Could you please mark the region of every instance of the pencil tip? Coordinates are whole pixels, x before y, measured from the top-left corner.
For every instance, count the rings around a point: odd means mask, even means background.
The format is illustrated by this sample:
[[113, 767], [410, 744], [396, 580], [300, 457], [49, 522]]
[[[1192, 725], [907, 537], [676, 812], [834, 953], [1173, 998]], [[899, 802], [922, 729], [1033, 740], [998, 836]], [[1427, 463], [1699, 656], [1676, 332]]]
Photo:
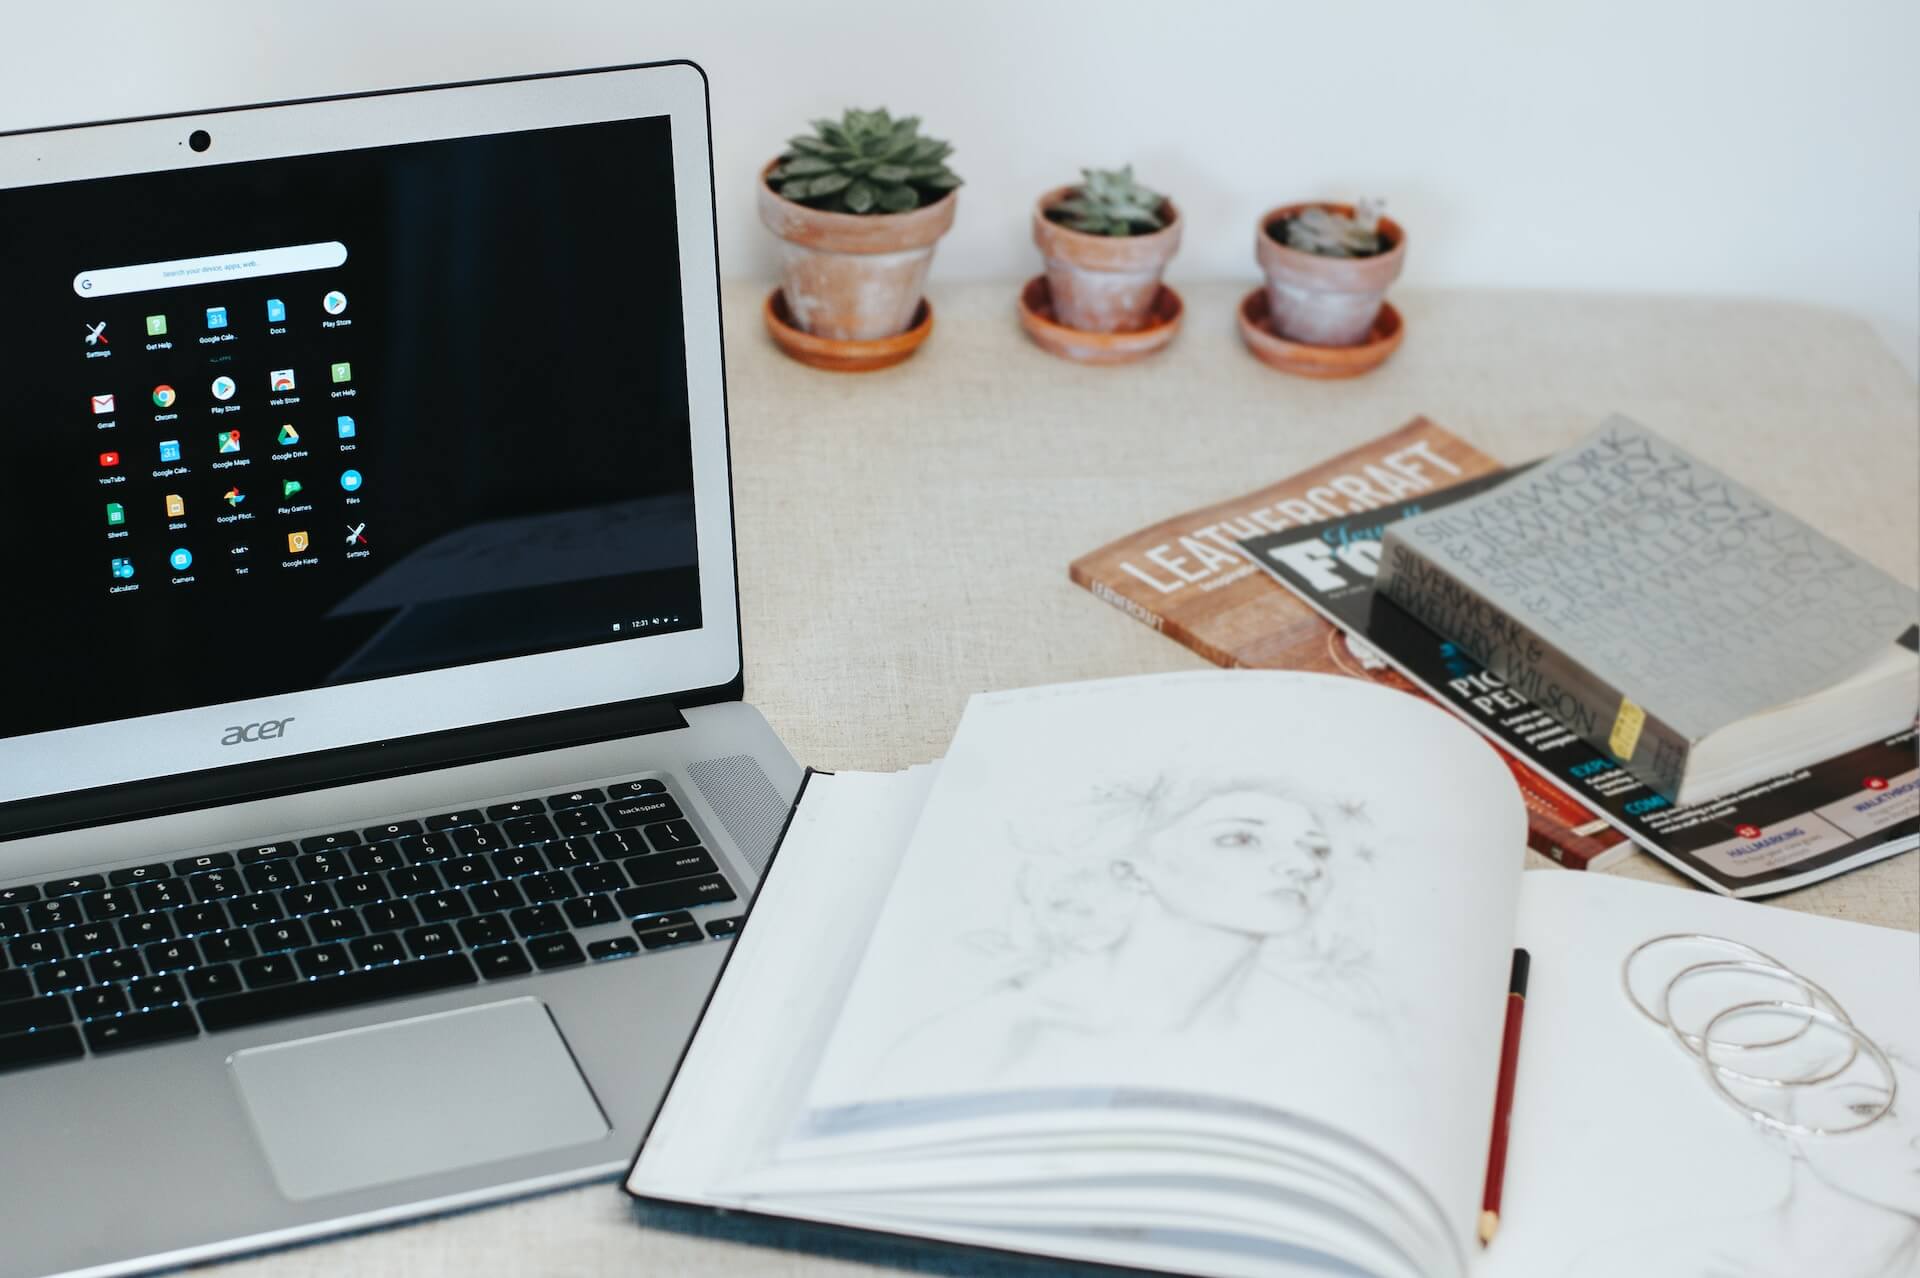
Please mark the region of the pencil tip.
[[1481, 1212], [1478, 1225], [1478, 1237], [1483, 1247], [1489, 1244], [1497, 1232], [1499, 1223], [1499, 1217], [1497, 1212], [1490, 1210]]

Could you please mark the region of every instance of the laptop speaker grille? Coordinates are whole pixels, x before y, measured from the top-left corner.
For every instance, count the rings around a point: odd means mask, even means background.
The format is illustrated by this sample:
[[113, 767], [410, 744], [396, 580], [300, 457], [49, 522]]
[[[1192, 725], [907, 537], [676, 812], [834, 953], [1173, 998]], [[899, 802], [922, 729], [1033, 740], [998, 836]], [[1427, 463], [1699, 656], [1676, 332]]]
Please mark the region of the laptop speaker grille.
[[789, 809], [752, 756], [738, 755], [695, 762], [687, 767], [687, 772], [757, 874], [765, 872]]

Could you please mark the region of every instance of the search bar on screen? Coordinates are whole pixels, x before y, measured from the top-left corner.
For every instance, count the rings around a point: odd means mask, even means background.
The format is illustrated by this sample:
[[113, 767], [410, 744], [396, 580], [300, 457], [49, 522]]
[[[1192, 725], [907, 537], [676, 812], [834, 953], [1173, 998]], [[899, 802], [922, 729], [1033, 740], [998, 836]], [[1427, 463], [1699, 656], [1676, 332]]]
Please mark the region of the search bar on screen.
[[84, 299], [340, 267], [347, 259], [347, 250], [341, 242], [332, 241], [83, 271], [74, 277], [73, 290]]

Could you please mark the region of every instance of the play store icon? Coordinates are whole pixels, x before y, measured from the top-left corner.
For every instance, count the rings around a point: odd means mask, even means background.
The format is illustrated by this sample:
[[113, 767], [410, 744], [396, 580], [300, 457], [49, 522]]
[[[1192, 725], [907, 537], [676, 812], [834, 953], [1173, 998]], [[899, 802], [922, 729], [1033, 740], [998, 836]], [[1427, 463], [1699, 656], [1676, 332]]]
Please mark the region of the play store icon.
[[302, 484], [296, 480], [288, 479], [283, 481], [282, 487], [283, 491], [283, 500], [290, 499], [302, 491]]
[[285, 424], [278, 431], [277, 442], [281, 445], [294, 445], [299, 443], [300, 437], [298, 431], [290, 424]]

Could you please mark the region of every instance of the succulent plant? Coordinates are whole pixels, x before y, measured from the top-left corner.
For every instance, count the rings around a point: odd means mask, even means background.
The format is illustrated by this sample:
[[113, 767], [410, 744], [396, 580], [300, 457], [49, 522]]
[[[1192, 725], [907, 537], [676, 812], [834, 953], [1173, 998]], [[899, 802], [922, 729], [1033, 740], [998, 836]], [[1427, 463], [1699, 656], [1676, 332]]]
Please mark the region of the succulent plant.
[[825, 118], [811, 122], [814, 132], [793, 137], [769, 177], [782, 197], [822, 210], [858, 214], [902, 213], [938, 199], [962, 183], [944, 162], [953, 149], [944, 141], [919, 135], [919, 117], [892, 118], [886, 109], [864, 110], [848, 108], [838, 122]]
[[1119, 236], [1148, 233], [1161, 229], [1166, 223], [1164, 216], [1165, 197], [1135, 181], [1132, 169], [1129, 165], [1117, 170], [1082, 169], [1083, 183], [1046, 212], [1051, 219], [1073, 230], [1089, 234]]
[[1283, 244], [1296, 250], [1333, 258], [1358, 258], [1376, 255], [1392, 247], [1377, 225], [1383, 202], [1378, 200], [1361, 200], [1351, 217], [1322, 206], [1310, 207], [1286, 219], [1281, 226]]

